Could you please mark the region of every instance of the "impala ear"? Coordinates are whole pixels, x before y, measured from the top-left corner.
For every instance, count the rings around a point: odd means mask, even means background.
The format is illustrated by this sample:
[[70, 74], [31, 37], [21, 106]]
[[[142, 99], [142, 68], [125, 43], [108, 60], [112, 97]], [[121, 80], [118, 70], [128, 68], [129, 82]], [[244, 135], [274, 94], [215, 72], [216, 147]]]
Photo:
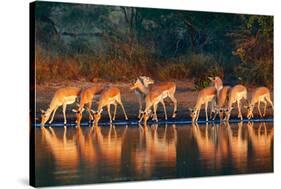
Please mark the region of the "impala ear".
[[244, 108], [249, 109], [250, 107], [251, 106], [245, 105], [244, 104]]
[[75, 104], [77, 105], [75, 106], [80, 107], [80, 104], [78, 103]]
[[192, 108], [188, 108], [189, 111], [192, 112], [193, 112], [193, 109]]
[[102, 113], [103, 109], [100, 109], [98, 113]]
[[209, 80], [213, 81], [215, 79], [212, 77], [208, 77]]
[[41, 109], [40, 108], [41, 113], [46, 113], [46, 111], [45, 111]]
[[94, 114], [98, 113], [97, 112], [91, 109], [90, 111]]
[[76, 109], [72, 109], [72, 113], [73, 112], [77, 113], [77, 110]]
[[81, 112], [83, 112], [85, 109], [86, 108], [82, 108]]

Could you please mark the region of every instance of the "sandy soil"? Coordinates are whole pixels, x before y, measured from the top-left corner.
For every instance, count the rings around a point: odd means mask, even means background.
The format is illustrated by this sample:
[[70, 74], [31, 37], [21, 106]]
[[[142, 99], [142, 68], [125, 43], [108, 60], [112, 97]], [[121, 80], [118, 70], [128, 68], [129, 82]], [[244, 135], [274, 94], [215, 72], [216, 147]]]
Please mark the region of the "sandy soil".
[[[36, 121], [39, 122], [40, 120], [40, 109], [46, 110], [56, 90], [62, 87], [70, 86], [74, 86], [84, 88], [97, 84], [97, 82], [75, 81], [69, 81], [67, 82], [53, 83], [42, 85], [36, 85], [36, 117], [37, 115]], [[195, 88], [193, 82], [189, 80], [184, 81], [176, 81], [177, 88], [175, 96], [178, 102], [177, 118], [189, 118], [188, 108], [194, 106], [197, 98], [198, 92]], [[115, 83], [103, 82], [98, 83], [107, 86], [115, 86], [121, 89], [122, 100], [126, 111], [128, 115], [129, 119], [136, 119], [139, 107], [137, 98], [134, 92], [129, 89], [131, 83], [125, 83], [119, 82]], [[76, 108], [74, 103], [73, 105], [68, 105], [66, 114], [68, 121], [75, 121], [75, 114], [71, 111], [73, 107]], [[166, 101], [165, 99], [168, 117], [171, 117], [173, 109], [173, 105], [171, 101], [167, 99]], [[58, 108], [54, 121], [63, 121], [62, 108]], [[157, 114], [158, 112], [158, 119], [164, 118], [163, 109], [160, 103]], [[116, 119], [124, 119], [122, 111], [119, 106]], [[249, 87], [248, 90], [248, 96], [249, 100], [254, 88], [255, 87]], [[267, 116], [272, 116], [273, 112], [269, 105], [267, 111]], [[83, 120], [87, 122], [88, 117], [87, 113], [83, 113]], [[104, 110], [103, 119], [109, 119], [106, 112]], [[237, 111], [236, 109], [232, 112], [232, 116], [237, 116]], [[97, 105], [97, 102], [94, 102], [92, 109], [96, 109]], [[246, 114], [246, 110], [244, 107], [242, 111], [244, 117]], [[201, 116], [205, 116], [203, 109], [201, 111]], [[257, 111], [255, 108], [255, 115], [257, 115]], [[263, 104], [261, 107], [263, 108]]]

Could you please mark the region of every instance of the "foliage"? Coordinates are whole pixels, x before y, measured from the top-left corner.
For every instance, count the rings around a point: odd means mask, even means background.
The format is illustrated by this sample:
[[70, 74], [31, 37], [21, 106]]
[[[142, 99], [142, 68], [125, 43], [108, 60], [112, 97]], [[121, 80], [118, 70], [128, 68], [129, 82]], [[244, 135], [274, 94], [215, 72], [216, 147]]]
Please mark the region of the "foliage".
[[141, 74], [152, 76], [157, 80], [189, 79], [193, 78], [197, 88], [201, 88], [209, 85], [207, 77], [217, 75], [221, 76], [226, 80], [233, 80], [233, 78], [241, 78], [243, 83], [270, 85], [273, 79], [273, 17], [265, 16], [213, 13], [141, 8], [77, 4], [55, 3], [36, 2], [36, 44], [37, 60], [36, 73], [38, 81], [43, 82], [55, 80], [88, 79], [99, 78], [112, 81], [130, 80]]
[[233, 55], [237, 55], [243, 63], [236, 67], [236, 75], [240, 76], [245, 83], [253, 83], [267, 85], [272, 85], [273, 81], [273, 17], [257, 16], [247, 16], [243, 18], [244, 24], [240, 27], [245, 29], [243, 32], [235, 32], [229, 35], [233, 37], [236, 49], [233, 53]]

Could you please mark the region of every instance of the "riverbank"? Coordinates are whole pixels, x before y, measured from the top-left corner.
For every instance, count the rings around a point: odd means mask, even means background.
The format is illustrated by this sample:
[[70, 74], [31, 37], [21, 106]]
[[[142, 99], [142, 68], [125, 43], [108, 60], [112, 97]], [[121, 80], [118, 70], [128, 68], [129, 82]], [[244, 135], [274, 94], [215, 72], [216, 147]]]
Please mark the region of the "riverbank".
[[[85, 81], [65, 81], [67, 82], [50, 83], [42, 85], [36, 85], [36, 97], [35, 101], [36, 105], [36, 122], [40, 122], [41, 118], [41, 114], [40, 109], [46, 110], [56, 90], [61, 89], [59, 88], [70, 86], [74, 86], [84, 88], [92, 86], [97, 84], [105, 86], [115, 86], [121, 89], [121, 97], [127, 114], [130, 119], [136, 119], [137, 117], [139, 107], [137, 98], [134, 92], [130, 90], [131, 83], [118, 82], [114, 83], [107, 82], [103, 81], [89, 82]], [[175, 81], [177, 87], [176, 91], [175, 96], [177, 100], [177, 114], [176, 119], [190, 119], [189, 115], [188, 108], [193, 107], [196, 103], [198, 92], [195, 88], [194, 83], [190, 80], [180, 81]], [[75, 114], [71, 110], [77, 106], [74, 104], [72, 105], [68, 105], [66, 113], [68, 121], [74, 123], [75, 119]], [[165, 100], [166, 104], [167, 112], [168, 117], [171, 117], [173, 110], [173, 105], [171, 100]], [[63, 122], [62, 108], [60, 107], [57, 111], [53, 122]], [[163, 108], [160, 103], [157, 113], [159, 121], [164, 118]], [[116, 120], [123, 120], [124, 116], [120, 107], [118, 107], [117, 111]], [[273, 117], [273, 111], [269, 105], [267, 108], [267, 117]], [[252, 93], [255, 89], [255, 87], [248, 87], [248, 99], [250, 99]], [[84, 112], [82, 122], [88, 121], [88, 117], [87, 112]], [[105, 110], [102, 117], [102, 121], [108, 120], [108, 116]], [[92, 108], [94, 111], [97, 107], [97, 101], [94, 101]], [[232, 112], [232, 116], [235, 117], [237, 116], [237, 111], [235, 108]], [[204, 111], [202, 106], [200, 117], [205, 117]], [[246, 116], [246, 109], [242, 107], [243, 116]], [[254, 112], [255, 118], [258, 115], [257, 108]], [[271, 91], [271, 97], [273, 97], [273, 91]], [[261, 106], [263, 112], [263, 103]], [[247, 102], [243, 101], [243, 105]], [[144, 102], [142, 106], [145, 106]]]

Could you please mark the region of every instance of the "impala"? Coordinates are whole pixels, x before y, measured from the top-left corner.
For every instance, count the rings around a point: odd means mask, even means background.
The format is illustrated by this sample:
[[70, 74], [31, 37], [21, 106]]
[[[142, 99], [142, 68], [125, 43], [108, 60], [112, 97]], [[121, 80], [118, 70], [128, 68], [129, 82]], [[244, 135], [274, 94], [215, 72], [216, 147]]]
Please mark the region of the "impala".
[[139, 121], [140, 122], [143, 118], [145, 123], [152, 114], [151, 113], [151, 109], [153, 106], [153, 116], [154, 120], [158, 121], [157, 114], [157, 106], [160, 101], [163, 106], [164, 110], [165, 118], [167, 121], [166, 105], [165, 107], [164, 99], [168, 97], [171, 99], [174, 105], [174, 108], [172, 117], [174, 118], [176, 115], [177, 105], [177, 101], [175, 97], [174, 96], [176, 89], [176, 84], [173, 82], [163, 82], [165, 83], [160, 83], [158, 84], [153, 86], [146, 96], [145, 99], [146, 106], [144, 111], [142, 111], [142, 115]]
[[226, 120], [228, 121], [230, 117], [232, 109], [233, 109], [232, 105], [236, 102], [237, 103], [238, 113], [238, 119], [239, 117], [242, 121], [243, 117], [241, 111], [241, 104], [240, 104], [242, 99], [245, 98], [243, 99], [247, 100], [247, 90], [245, 86], [238, 84], [239, 85], [235, 85], [230, 91], [228, 105], [227, 109], [225, 111], [226, 116], [225, 119]]
[[112, 118], [110, 110], [110, 105], [114, 104], [114, 111], [113, 120], [115, 120], [116, 113], [118, 104], [120, 105], [122, 109], [126, 120], [128, 120], [123, 104], [121, 100], [121, 96], [120, 89], [116, 87], [109, 87], [109, 88], [104, 90], [101, 94], [98, 104], [98, 108], [97, 111], [91, 110], [93, 112], [94, 116], [94, 120], [95, 124], [97, 124], [101, 117], [101, 115], [104, 106], [107, 106], [108, 115], [110, 120], [110, 123], [112, 123]]
[[211, 119], [213, 112], [214, 114], [213, 121], [215, 118], [217, 113], [214, 107], [215, 106], [218, 104], [220, 92], [223, 88], [223, 83], [220, 77], [216, 76], [214, 77], [208, 77], [208, 78], [211, 82], [212, 85], [210, 85], [216, 88], [216, 97], [215, 101], [212, 101], [211, 108], [210, 117]]
[[[254, 92], [252, 96], [252, 98], [249, 105], [245, 107], [248, 109], [247, 118], [249, 119], [253, 118], [253, 111], [256, 103], [258, 103], [258, 110], [260, 117], [265, 117], [267, 108], [267, 101], [271, 106], [273, 110], [273, 104], [270, 97], [270, 92], [268, 88], [264, 87], [258, 87]], [[263, 102], [264, 104], [264, 112], [262, 115], [260, 108], [260, 103]]]
[[217, 114], [219, 114], [220, 119], [222, 122], [223, 118], [223, 117], [226, 106], [227, 101], [229, 97], [230, 89], [231, 89], [230, 86], [224, 86], [219, 92], [218, 98], [218, 102], [215, 108], [215, 114], [213, 118], [214, 121], [215, 119]]
[[214, 101], [216, 96], [216, 91], [217, 91], [215, 87], [208, 87], [203, 89], [199, 92], [196, 104], [194, 108], [189, 108], [190, 112], [191, 112], [190, 114], [193, 123], [198, 121], [198, 119], [200, 111], [202, 105], [205, 104], [205, 107], [206, 121], [208, 121], [208, 111], [207, 113], [208, 107], [208, 103]]
[[84, 106], [86, 105], [86, 108], [89, 115], [89, 121], [91, 121], [93, 120], [93, 116], [91, 114], [91, 109], [93, 100], [95, 96], [95, 95], [100, 94], [103, 89], [101, 86], [95, 86], [87, 88], [83, 90], [82, 90], [79, 96], [80, 101], [78, 105], [78, 109], [73, 109], [72, 111], [76, 113], [76, 121], [77, 125], [81, 125], [80, 124], [82, 118], [82, 114], [84, 110]]
[[76, 100], [80, 92], [80, 88], [74, 87], [65, 87], [67, 88], [62, 88], [57, 90], [54, 95], [48, 109], [46, 111], [42, 110], [41, 111], [42, 113], [41, 118], [42, 116], [41, 125], [44, 126], [47, 121], [48, 121], [52, 113], [51, 121], [50, 119], [49, 124], [51, 124], [53, 120], [55, 114], [58, 107], [62, 106], [63, 110], [64, 122], [65, 125], [67, 123], [65, 111], [68, 104], [73, 104]]
[[218, 92], [223, 88], [223, 83], [221, 79], [219, 79], [221, 78], [217, 76], [215, 77], [208, 77], [210, 81], [211, 81], [213, 85], [216, 89]]
[[142, 110], [142, 105], [143, 101], [148, 93], [149, 91], [149, 85], [154, 84], [154, 80], [153, 80], [149, 77], [143, 76], [139, 76], [136, 81], [130, 89], [134, 91], [137, 96], [139, 104], [139, 109], [138, 118], [140, 118]]

